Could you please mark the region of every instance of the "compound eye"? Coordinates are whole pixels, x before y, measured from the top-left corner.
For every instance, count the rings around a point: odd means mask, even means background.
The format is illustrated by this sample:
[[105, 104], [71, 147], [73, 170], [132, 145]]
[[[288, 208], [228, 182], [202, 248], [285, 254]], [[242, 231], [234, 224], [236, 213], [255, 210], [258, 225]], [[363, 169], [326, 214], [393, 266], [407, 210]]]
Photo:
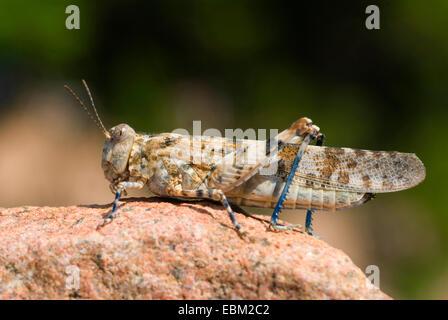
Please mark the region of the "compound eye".
[[119, 140], [120, 139], [121, 139], [124, 134], [124, 129], [122, 128], [120, 129], [116, 128], [118, 129], [114, 130], [113, 134], [114, 138]]

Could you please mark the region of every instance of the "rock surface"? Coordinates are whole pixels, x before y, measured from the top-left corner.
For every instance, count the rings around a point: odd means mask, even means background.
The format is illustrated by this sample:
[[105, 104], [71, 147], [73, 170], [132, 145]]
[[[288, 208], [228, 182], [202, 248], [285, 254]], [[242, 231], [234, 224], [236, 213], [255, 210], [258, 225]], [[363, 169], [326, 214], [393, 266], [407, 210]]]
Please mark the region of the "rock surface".
[[250, 239], [241, 239], [234, 230], [229, 218], [221, 206], [210, 202], [180, 202], [164, 199], [134, 199], [121, 201], [117, 219], [97, 231], [96, 227], [102, 220], [102, 216], [111, 210], [111, 206], [31, 207], [0, 209], [0, 299], [7, 299], [364, 299], [391, 299], [369, 282], [361, 270], [353, 264], [347, 255], [322, 241], [297, 231], [275, 232], [267, 231], [267, 218], [263, 216], [247, 217], [240, 213], [236, 213], [237, 220], [250, 235]]

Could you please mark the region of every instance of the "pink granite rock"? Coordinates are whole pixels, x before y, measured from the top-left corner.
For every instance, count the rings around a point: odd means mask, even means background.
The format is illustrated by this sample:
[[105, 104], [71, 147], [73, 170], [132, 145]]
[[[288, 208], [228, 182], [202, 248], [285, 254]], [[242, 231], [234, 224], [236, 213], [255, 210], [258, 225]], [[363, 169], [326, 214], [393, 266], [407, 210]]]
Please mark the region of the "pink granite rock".
[[267, 231], [267, 218], [260, 216], [255, 219], [236, 212], [237, 220], [250, 235], [251, 239], [241, 239], [234, 230], [226, 213], [219, 205], [208, 202], [176, 202], [158, 199], [150, 200], [133, 198], [120, 203], [118, 217], [110, 224], [96, 231], [96, 227], [102, 220], [102, 216], [110, 211], [110, 205], [97, 206], [47, 207], [23, 207], [0, 210], [0, 299], [68, 299], [72, 298], [91, 299], [391, 299], [368, 281], [362, 271], [340, 250], [331, 247], [322, 241], [297, 231], [275, 232]]

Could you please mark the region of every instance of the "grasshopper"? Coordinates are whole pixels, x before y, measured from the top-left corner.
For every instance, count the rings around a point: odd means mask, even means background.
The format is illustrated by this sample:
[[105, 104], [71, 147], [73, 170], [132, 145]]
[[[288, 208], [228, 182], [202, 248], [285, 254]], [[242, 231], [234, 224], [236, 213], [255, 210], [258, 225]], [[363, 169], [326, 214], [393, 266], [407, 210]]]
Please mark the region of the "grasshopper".
[[[375, 151], [321, 146], [325, 137], [310, 119], [304, 117], [294, 122], [291, 126], [274, 137], [265, 141], [253, 140], [231, 140], [223, 138], [206, 139], [171, 133], [163, 133], [155, 135], [138, 134], [128, 124], [120, 124], [108, 130], [104, 126], [95, 107], [92, 96], [86, 82], [82, 80], [97, 118], [92, 116], [82, 101], [69, 87], [65, 86], [103, 132], [106, 138], [102, 153], [102, 167], [115, 198], [111, 212], [98, 227], [102, 227], [114, 219], [120, 197], [130, 189], [142, 189], [146, 184], [154, 195], [187, 199], [209, 199], [222, 202], [237, 232], [241, 235], [246, 235], [237, 221], [230, 204], [274, 209], [269, 226], [276, 230], [292, 229], [301, 225], [283, 226], [276, 221], [282, 208], [307, 210], [305, 231], [312, 236], [312, 215], [314, 211], [333, 211], [358, 206], [372, 199], [376, 193], [393, 192], [411, 188], [425, 179], [425, 166], [415, 154], [390, 151]], [[277, 170], [271, 174], [261, 174], [262, 169], [276, 163]], [[262, 154], [252, 163], [240, 160], [251, 154]], [[195, 156], [199, 156], [200, 162], [191, 161]], [[217, 161], [214, 154], [221, 154]], [[316, 145], [309, 144], [316, 139]]]

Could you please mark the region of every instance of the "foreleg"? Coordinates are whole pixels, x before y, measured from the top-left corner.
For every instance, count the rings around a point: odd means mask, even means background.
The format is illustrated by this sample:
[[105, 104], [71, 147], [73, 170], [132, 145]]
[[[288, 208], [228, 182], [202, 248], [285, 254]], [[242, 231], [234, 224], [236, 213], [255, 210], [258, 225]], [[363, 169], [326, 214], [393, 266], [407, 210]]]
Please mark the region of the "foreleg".
[[135, 189], [137, 190], [142, 189], [145, 183], [143, 181], [131, 182], [127, 181], [123, 181], [115, 185], [111, 185], [111, 190], [115, 191], [115, 199], [113, 205], [112, 211], [110, 213], [101, 224], [98, 225], [97, 228], [98, 229], [111, 222], [114, 218], [118, 207], [118, 203], [122, 193], [126, 193], [126, 189]]

